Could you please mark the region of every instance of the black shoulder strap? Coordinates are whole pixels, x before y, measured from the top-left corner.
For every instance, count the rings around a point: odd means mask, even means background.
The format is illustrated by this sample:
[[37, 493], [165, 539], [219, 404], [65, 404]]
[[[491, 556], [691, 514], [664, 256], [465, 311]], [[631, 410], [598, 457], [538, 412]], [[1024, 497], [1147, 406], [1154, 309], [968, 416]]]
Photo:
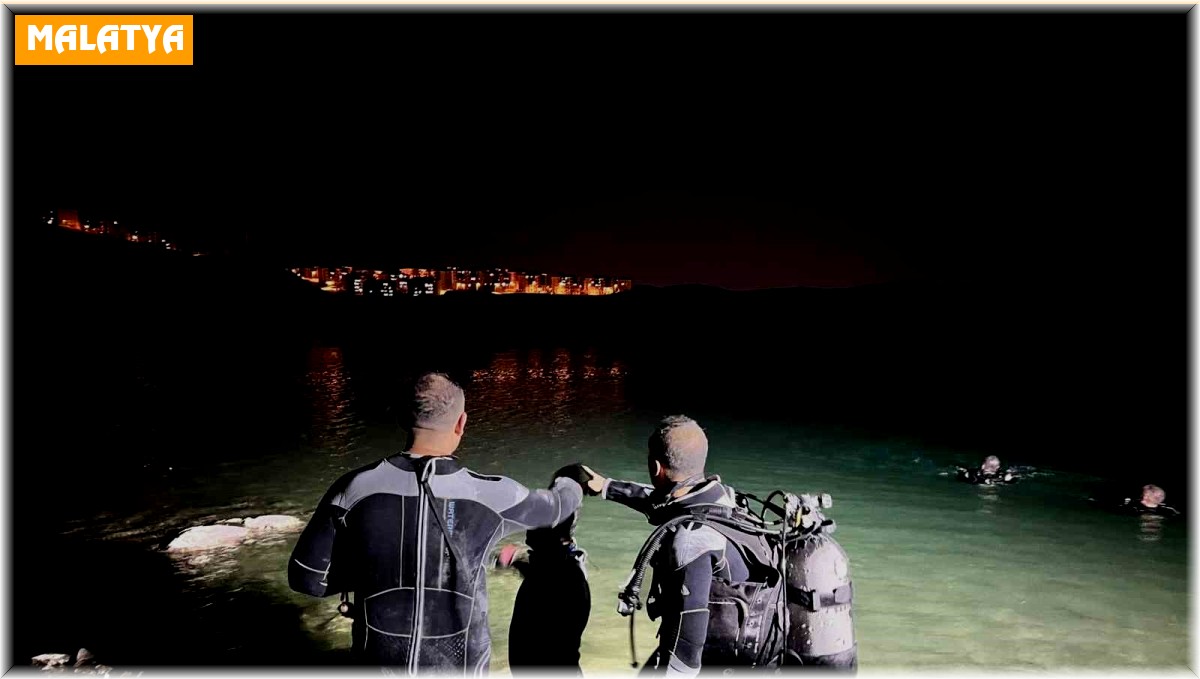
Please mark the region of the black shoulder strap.
[[749, 561], [748, 557], [753, 557], [753, 560], [764, 566], [777, 569], [778, 565], [770, 553], [769, 545], [763, 537], [740, 530], [728, 523], [708, 520], [701, 515], [693, 518], [696, 523], [710, 527], [734, 544], [743, 557]]

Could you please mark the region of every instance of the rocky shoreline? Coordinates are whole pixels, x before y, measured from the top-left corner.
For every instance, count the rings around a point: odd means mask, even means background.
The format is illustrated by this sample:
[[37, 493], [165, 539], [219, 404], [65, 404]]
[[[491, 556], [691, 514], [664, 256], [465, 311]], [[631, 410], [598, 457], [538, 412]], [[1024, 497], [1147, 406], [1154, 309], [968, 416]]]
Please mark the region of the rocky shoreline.
[[[190, 565], [202, 565], [209, 562], [209, 553], [218, 553], [254, 543], [262, 539], [302, 530], [305, 524], [300, 518], [284, 515], [261, 515], [263, 516], [226, 519], [210, 525], [193, 526], [184, 530], [167, 545], [165, 551], [172, 556], [183, 557]], [[121, 671], [97, 661], [93, 653], [81, 647], [76, 653], [45, 653], [34, 656], [30, 659], [30, 666], [53, 674], [101, 675], [110, 679], [141, 676], [142, 672]]]
[[252, 540], [257, 537], [275, 533], [295, 532], [303, 529], [305, 522], [295, 517], [284, 515], [264, 515], [255, 517], [228, 519], [212, 525], [205, 525], [188, 528], [168, 544], [167, 551], [171, 553], [188, 554], [223, 548], [237, 547]]
[[31, 666], [39, 667], [42, 671], [59, 674], [69, 673], [84, 675], [101, 675], [107, 677], [133, 677], [140, 676], [141, 672], [136, 673], [125, 671], [118, 674], [114, 668], [97, 662], [94, 655], [85, 648], [81, 648], [74, 655], [59, 653], [40, 654], [31, 658]]

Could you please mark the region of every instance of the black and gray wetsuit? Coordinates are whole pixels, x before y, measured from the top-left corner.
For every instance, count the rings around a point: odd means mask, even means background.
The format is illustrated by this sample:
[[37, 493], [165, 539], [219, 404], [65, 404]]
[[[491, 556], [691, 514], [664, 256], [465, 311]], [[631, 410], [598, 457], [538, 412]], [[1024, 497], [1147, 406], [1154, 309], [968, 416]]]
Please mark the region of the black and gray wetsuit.
[[1020, 474], [1014, 469], [1010, 468], [1003, 471], [988, 472], [980, 468], [967, 468], [959, 466], [957, 470], [956, 478], [960, 481], [978, 485], [994, 485], [1014, 483], [1020, 478]]
[[[679, 530], [668, 534], [651, 564], [654, 574], [646, 606], [651, 619], [662, 618], [658, 635], [659, 646], [645, 665], [645, 671], [662, 672], [670, 676], [693, 676], [699, 673], [708, 632], [710, 591], [714, 578], [743, 583], [749, 576], [749, 567], [735, 545], [712, 527], [684, 522]], [[605, 483], [601, 494], [603, 498], [623, 504], [647, 515], [652, 523], [661, 523], [663, 518], [676, 515], [690, 504], [713, 504], [735, 507], [734, 490], [713, 478], [702, 482], [682, 497], [670, 500], [650, 486], [624, 481], [610, 480]]]
[[526, 529], [552, 526], [572, 516], [581, 503], [582, 489], [574, 480], [558, 478], [550, 490], [531, 490], [507, 477], [479, 475], [462, 467], [454, 457], [422, 457], [401, 453], [344, 475], [327, 491], [295, 547], [288, 568], [290, 586], [297, 591], [315, 596], [354, 592], [352, 651], [356, 663], [404, 666], [410, 674], [432, 670], [472, 676], [486, 674], [490, 657], [485, 563], [499, 538]]
[[1161, 503], [1155, 507], [1148, 507], [1137, 500], [1126, 498], [1123, 504], [1119, 506], [1117, 511], [1124, 513], [1142, 515], [1155, 515], [1167, 517], [1172, 517], [1179, 516], [1180, 512], [1174, 508]]

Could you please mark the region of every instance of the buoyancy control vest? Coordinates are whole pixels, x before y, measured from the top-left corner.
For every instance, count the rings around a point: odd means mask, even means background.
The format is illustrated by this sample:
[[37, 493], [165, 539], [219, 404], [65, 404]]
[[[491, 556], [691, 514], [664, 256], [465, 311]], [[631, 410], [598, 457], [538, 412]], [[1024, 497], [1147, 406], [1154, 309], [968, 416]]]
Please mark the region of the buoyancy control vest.
[[[847, 554], [831, 536], [837, 525], [819, 511], [832, 505], [830, 496], [796, 495], [777, 490], [764, 501], [750, 494], [736, 493], [736, 508], [706, 503], [681, 506], [679, 514], [662, 522], [646, 541], [618, 598], [618, 612], [626, 616], [641, 608], [640, 594], [646, 570], [666, 537], [685, 523], [709, 526], [729, 540], [745, 559], [751, 575], [745, 583], [713, 579], [709, 602], [709, 623], [701, 665], [708, 668], [738, 666], [784, 668], [815, 666], [854, 671], [858, 668], [852, 609], [853, 592]], [[762, 507], [757, 513], [750, 508], [753, 501]]]

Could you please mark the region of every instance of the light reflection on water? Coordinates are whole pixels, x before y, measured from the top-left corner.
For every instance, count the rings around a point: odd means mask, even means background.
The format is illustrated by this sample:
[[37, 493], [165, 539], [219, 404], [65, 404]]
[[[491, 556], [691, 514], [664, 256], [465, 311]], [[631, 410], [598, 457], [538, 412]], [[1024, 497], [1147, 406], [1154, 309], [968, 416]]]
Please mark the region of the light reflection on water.
[[1163, 534], [1163, 525], [1166, 520], [1163, 516], [1152, 514], [1140, 514], [1138, 518], [1139, 533], [1138, 534], [1139, 539], [1145, 542], [1156, 542], [1160, 540]]
[[[864, 440], [845, 430], [823, 430], [711, 415], [702, 422], [712, 443], [709, 468], [737, 487], [759, 494], [779, 486], [801, 492], [828, 491], [834, 496], [835, 536], [849, 552], [858, 601], [854, 612], [863, 668], [1114, 668], [1146, 663], [1184, 667], [1187, 661], [1187, 589], [1186, 528], [1184, 524], [1108, 515], [1068, 498], [1082, 497], [1082, 479], [1068, 474], [1033, 478], [1009, 487], [967, 486], [943, 475], [946, 465], [977, 460], [975, 452], [931, 450], [904, 440]], [[659, 412], [642, 412], [628, 397], [629, 364], [602, 351], [558, 349], [510, 351], [467, 373], [468, 430], [459, 454], [465, 465], [484, 473], [503, 473], [531, 486], [545, 485], [554, 468], [581, 460], [612, 476], [642, 480], [645, 439]], [[403, 436], [392, 423], [366, 420], [361, 370], [356, 375], [342, 349], [325, 347], [311, 351], [300, 387], [305, 413], [295, 446], [268, 454], [195, 467], [186, 480], [171, 476], [147, 496], [155, 501], [133, 511], [110, 510], [76, 518], [69, 530], [113, 541], [141, 543], [147, 551], [185, 526], [274, 512], [306, 517], [331, 482], [346, 471], [384, 457], [403, 446]], [[237, 630], [253, 624], [268, 601], [273, 614], [295, 613], [307, 644], [322, 651], [346, 647], [348, 624], [335, 613], [336, 599], [309, 599], [287, 589], [285, 566], [295, 535], [252, 543], [202, 562], [186, 559], [172, 562], [180, 589], [188, 595], [177, 614], [185, 618], [200, 611], [212, 625]], [[614, 596], [649, 528], [644, 519], [614, 504], [588, 498], [581, 514], [578, 540], [590, 553], [593, 608], [583, 650], [584, 670], [629, 674], [627, 620], [614, 614]], [[504, 671], [506, 629], [519, 579], [513, 573], [491, 573], [493, 670]], [[280, 665], [290, 661], [288, 648], [256, 648], [222, 638], [222, 642]], [[643, 657], [653, 648], [655, 625], [643, 617], [637, 621], [638, 648]], [[224, 651], [214, 647], [211, 662], [219, 662]], [[997, 654], [997, 646], [1019, 650]]]
[[1002, 498], [999, 486], [981, 484], [977, 486], [980, 503], [977, 511], [982, 514], [993, 514], [995, 511], [993, 504], [1002, 501]]
[[309, 405], [310, 430], [308, 436], [308, 442], [311, 447], [327, 450], [338, 457], [347, 455], [354, 447], [364, 428], [353, 404], [354, 396], [351, 377], [346, 369], [341, 349], [334, 347], [314, 347], [308, 356], [309, 367], [304, 380], [305, 403]]
[[507, 450], [516, 447], [494, 436], [502, 432], [520, 441], [542, 437], [554, 438], [568, 437], [583, 422], [626, 414], [630, 411], [624, 403], [624, 364], [619, 359], [603, 356], [595, 350], [573, 351], [558, 349], [521, 351], [498, 355], [487, 368], [475, 370], [465, 388], [469, 406], [468, 436], [464, 441], [461, 455], [466, 459], [487, 456], [477, 445], [483, 442]]

